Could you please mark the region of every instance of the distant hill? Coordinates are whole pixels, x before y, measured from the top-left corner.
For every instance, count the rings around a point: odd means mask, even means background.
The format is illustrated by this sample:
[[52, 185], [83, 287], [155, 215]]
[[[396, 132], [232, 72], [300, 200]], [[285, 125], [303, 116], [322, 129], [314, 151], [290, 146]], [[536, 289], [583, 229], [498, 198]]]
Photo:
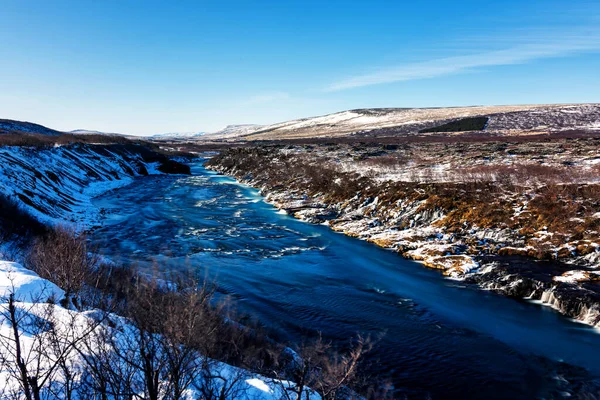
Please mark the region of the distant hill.
[[251, 124], [241, 124], [239, 125], [229, 125], [222, 129], [218, 131], [205, 135], [204, 139], [212, 140], [213, 139], [227, 139], [245, 136], [256, 132], [265, 127], [261, 125]]
[[118, 133], [111, 133], [98, 131], [94, 130], [78, 129], [77, 130], [73, 130], [68, 132], [68, 133], [78, 135], [105, 135], [114, 136], [118, 135], [122, 136], [126, 136], [126, 135]]
[[532, 134], [571, 129], [600, 130], [600, 104], [572, 104], [570, 105], [532, 105], [486, 106], [431, 108], [400, 108], [356, 109], [315, 117], [293, 120], [266, 126], [254, 126], [250, 129], [227, 129], [204, 136], [200, 140], [273, 140], [341, 137], [353, 135], [374, 137], [470, 131], [483, 131], [495, 134]]
[[46, 135], [53, 136], [57, 136], [63, 134], [64, 132], [59, 131], [52, 129], [46, 127], [41, 125], [29, 122], [18, 121], [6, 119], [0, 119], [0, 134], [17, 133], [33, 133]]
[[172, 132], [170, 133], [165, 133], [155, 134], [147, 137], [148, 139], [169, 140], [184, 140], [196, 138], [202, 136], [206, 134], [205, 132]]
[[240, 137], [251, 134], [263, 128], [263, 125], [247, 124], [240, 125], [229, 125], [218, 131], [209, 133], [203, 132], [181, 132], [156, 134], [148, 137], [149, 139], [160, 140], [221, 140]]

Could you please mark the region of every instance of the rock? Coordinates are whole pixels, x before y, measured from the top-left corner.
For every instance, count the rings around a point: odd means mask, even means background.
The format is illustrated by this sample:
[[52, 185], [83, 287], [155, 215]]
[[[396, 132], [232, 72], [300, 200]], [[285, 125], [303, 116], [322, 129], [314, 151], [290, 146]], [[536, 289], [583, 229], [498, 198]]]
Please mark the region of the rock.
[[396, 241], [392, 239], [388, 238], [368, 238], [367, 241], [376, 244], [376, 245], [384, 248], [388, 248], [393, 247], [396, 243]]
[[191, 171], [189, 166], [185, 164], [172, 160], [162, 160], [158, 170], [164, 173], [171, 174], [180, 174], [191, 175]]
[[557, 257], [560, 258], [566, 258], [571, 256], [572, 255], [572, 251], [567, 247], [562, 247], [558, 250], [557, 255]]
[[424, 265], [431, 268], [440, 269], [444, 270], [444, 275], [456, 278], [461, 277], [479, 266], [471, 257], [464, 255], [452, 255], [450, 256], [443, 256], [437, 257], [424, 261]]
[[528, 254], [528, 249], [524, 248], [507, 247], [503, 247], [498, 250], [498, 255], [503, 256], [527, 256]]
[[559, 276], [554, 276], [553, 280], [557, 282], [574, 283], [587, 282], [596, 281], [600, 281], [600, 272], [593, 271], [574, 270], [568, 271]]
[[590, 243], [592, 242], [586, 241], [581, 241], [577, 243], [576, 247], [576, 251], [578, 255], [586, 255], [596, 251], [597, 247], [597, 245]]

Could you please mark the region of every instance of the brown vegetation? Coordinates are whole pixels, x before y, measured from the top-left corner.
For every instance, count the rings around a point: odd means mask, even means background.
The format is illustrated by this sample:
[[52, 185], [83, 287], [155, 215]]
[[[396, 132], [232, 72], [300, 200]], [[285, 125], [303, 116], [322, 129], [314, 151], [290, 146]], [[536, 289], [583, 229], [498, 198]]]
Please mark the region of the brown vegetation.
[[77, 301], [78, 296], [84, 285], [89, 280], [97, 264], [97, 258], [91, 253], [84, 235], [76, 233], [73, 229], [66, 227], [56, 227], [47, 234], [36, 239], [31, 247], [27, 257], [27, 267], [35, 272], [41, 277], [55, 283], [64, 290], [66, 302]]
[[76, 143], [89, 144], [124, 144], [140, 142], [141, 141], [133, 141], [124, 137], [115, 135], [75, 135], [66, 133], [59, 135], [48, 135], [32, 133], [26, 133], [20, 132], [18, 133], [6, 133], [0, 134], [0, 146], [15, 146], [38, 147], [52, 147], [58, 145], [67, 145]]

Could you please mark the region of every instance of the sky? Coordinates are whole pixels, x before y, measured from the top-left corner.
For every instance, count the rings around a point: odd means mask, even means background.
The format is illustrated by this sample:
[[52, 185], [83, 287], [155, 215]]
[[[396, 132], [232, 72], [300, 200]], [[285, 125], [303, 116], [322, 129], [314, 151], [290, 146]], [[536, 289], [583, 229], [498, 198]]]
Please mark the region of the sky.
[[263, 1], [43, 0], [0, 0], [0, 118], [30, 121], [61, 130], [85, 129], [143, 135], [170, 132], [212, 132], [231, 124], [266, 124], [358, 108], [385, 107], [430, 107], [480, 105], [600, 102], [600, 1], [519, 0], [413, 1]]

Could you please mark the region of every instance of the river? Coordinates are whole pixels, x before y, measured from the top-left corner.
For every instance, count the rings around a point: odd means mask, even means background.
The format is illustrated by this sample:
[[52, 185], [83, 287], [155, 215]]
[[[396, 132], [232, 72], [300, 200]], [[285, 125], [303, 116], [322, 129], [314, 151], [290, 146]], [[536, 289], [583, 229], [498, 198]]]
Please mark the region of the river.
[[95, 199], [96, 206], [107, 211], [103, 226], [93, 231], [92, 238], [104, 255], [124, 263], [155, 264], [164, 269], [191, 269], [216, 281], [221, 292], [230, 295], [239, 309], [254, 316], [265, 325], [280, 332], [283, 338], [294, 341], [307, 329], [320, 331], [325, 338], [337, 341], [346, 340], [358, 333], [376, 335], [385, 333], [372, 356], [379, 372], [391, 377], [395, 386], [410, 398], [437, 398], [525, 399], [558, 396], [566, 386], [565, 378], [572, 383], [586, 380], [588, 375], [600, 377], [600, 336], [595, 329], [570, 321], [548, 308], [507, 298], [444, 278], [441, 274], [374, 245], [333, 232], [326, 226], [306, 224], [282, 213], [263, 201], [256, 190], [237, 183], [232, 179], [207, 170], [199, 163], [193, 163], [191, 176], [150, 176], [137, 179], [133, 184]]

